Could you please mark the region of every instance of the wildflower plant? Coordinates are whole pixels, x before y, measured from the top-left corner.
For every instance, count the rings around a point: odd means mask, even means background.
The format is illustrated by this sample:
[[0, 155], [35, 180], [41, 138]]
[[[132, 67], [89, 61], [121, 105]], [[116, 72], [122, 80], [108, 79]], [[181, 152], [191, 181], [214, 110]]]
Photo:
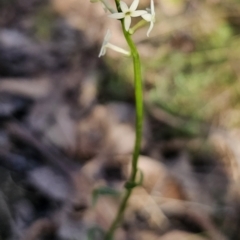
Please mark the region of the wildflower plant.
[[[147, 32], [148, 37], [154, 25], [155, 19], [155, 15], [154, 4], [153, 0], [151, 0], [150, 5], [150, 9], [144, 10], [138, 10], [139, 0], [133, 0], [133, 1], [129, 8], [125, 2], [119, 0], [115, 0], [116, 10], [110, 6], [107, 0], [91, 0], [91, 2], [100, 2], [103, 6], [105, 11], [109, 12], [109, 17], [120, 21], [122, 26], [122, 31], [129, 48], [129, 51], [123, 49], [109, 42], [110, 41], [111, 33], [109, 29], [105, 36], [100, 50], [99, 57], [104, 56], [106, 53], [107, 47], [111, 49], [128, 56], [131, 56], [133, 63], [134, 78], [135, 96], [136, 117], [135, 128], [136, 135], [134, 148], [131, 165], [132, 165], [130, 177], [129, 178], [125, 185], [126, 190], [121, 202], [116, 216], [110, 227], [107, 231], [105, 235], [104, 240], [112, 240], [116, 229], [119, 224], [123, 218], [127, 205], [129, 199], [131, 195], [133, 188], [140, 185], [143, 177], [141, 173], [141, 179], [137, 182], [138, 168], [138, 160], [140, 153], [142, 136], [143, 118], [143, 96], [142, 83], [141, 64], [139, 54], [136, 46], [132, 39], [132, 34], [146, 23], [150, 23], [150, 26]], [[136, 25], [131, 28], [131, 17], [138, 17], [142, 18]]]

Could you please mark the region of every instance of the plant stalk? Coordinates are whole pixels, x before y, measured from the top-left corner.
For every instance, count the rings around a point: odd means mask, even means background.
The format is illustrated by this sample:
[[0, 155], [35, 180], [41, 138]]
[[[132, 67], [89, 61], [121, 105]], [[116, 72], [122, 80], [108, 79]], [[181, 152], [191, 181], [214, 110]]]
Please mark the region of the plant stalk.
[[[112, 223], [105, 236], [104, 240], [113, 240], [114, 233], [119, 224], [123, 220], [125, 209], [126, 211], [128, 201], [131, 195], [133, 188], [137, 186], [136, 181], [137, 174], [138, 170], [138, 160], [140, 153], [142, 136], [143, 118], [143, 97], [142, 84], [141, 65], [139, 55], [136, 47], [131, 37], [131, 34], [126, 31], [124, 27], [124, 20], [121, 20], [123, 32], [130, 49], [133, 62], [134, 77], [135, 97], [136, 112], [135, 129], [135, 135], [136, 133], [134, 150], [132, 158], [132, 165], [130, 177], [126, 184], [126, 188], [125, 193], [120, 204], [116, 217]], [[116, 5], [119, 12], [119, 0], [115, 0]]]

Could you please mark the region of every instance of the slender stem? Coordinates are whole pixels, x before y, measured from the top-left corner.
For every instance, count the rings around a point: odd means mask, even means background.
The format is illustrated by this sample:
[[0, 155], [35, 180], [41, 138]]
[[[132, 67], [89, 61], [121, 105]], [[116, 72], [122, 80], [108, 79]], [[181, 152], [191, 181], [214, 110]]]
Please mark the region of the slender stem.
[[136, 30], [147, 24], [147, 22], [143, 19], [140, 21], [135, 25], [131, 28], [129, 29], [129, 33], [132, 34], [133, 34], [137, 31]]
[[143, 101], [142, 86], [141, 65], [139, 55], [135, 45], [132, 40], [130, 35], [125, 29], [123, 25], [123, 27], [124, 35], [129, 46], [130, 47], [133, 61], [134, 73], [134, 80], [135, 94], [136, 114], [135, 130], [136, 132], [135, 144], [134, 149], [132, 161], [132, 171], [130, 177], [130, 182], [134, 183], [136, 179], [137, 169], [138, 158], [140, 153], [142, 135], [143, 115]]
[[[134, 76], [135, 95], [136, 113], [136, 118], [135, 129], [136, 133], [134, 150], [132, 158], [132, 167], [130, 177], [127, 183], [129, 187], [126, 187], [125, 193], [123, 197], [122, 201], [119, 207], [116, 217], [112, 223], [105, 236], [104, 240], [112, 240], [116, 229], [123, 218], [127, 205], [129, 199], [131, 195], [133, 188], [136, 187], [136, 178], [138, 170], [137, 165], [141, 147], [142, 132], [143, 120], [143, 101], [142, 86], [141, 65], [139, 55], [136, 47], [131, 37], [131, 34], [125, 30], [123, 20], [121, 20], [123, 32], [130, 49], [133, 62]], [[115, 0], [117, 7], [119, 11], [119, 0]]]

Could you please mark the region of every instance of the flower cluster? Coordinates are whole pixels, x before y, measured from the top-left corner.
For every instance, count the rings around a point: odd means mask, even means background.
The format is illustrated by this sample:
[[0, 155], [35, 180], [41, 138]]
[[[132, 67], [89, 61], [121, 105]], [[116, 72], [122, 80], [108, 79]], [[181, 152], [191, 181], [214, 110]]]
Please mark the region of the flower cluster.
[[[132, 22], [131, 18], [134, 17], [139, 17], [141, 16], [145, 21], [150, 23], [149, 30], [148, 28], [147, 35], [148, 37], [153, 28], [153, 26], [155, 22], [155, 13], [154, 4], [153, 0], [151, 0], [150, 6], [151, 7], [145, 10], [137, 10], [139, 4], [139, 0], [133, 0], [133, 1], [130, 7], [128, 7], [126, 3], [122, 1], [119, 2], [119, 11], [115, 11], [113, 8], [112, 9], [107, 1], [108, 0], [91, 0], [91, 2], [101, 2], [105, 11], [109, 11], [111, 13], [108, 17], [115, 19], [123, 19], [123, 23], [125, 30], [131, 34], [132, 34], [131, 23]], [[109, 30], [108, 30], [105, 36], [99, 55], [99, 57], [105, 55], [107, 47], [126, 55], [130, 55], [130, 53], [129, 52], [110, 43], [109, 42], [109, 41], [111, 34]]]
[[145, 14], [147, 14], [147, 11], [143, 10], [136, 10], [138, 6], [139, 2], [139, 0], [134, 0], [129, 9], [127, 5], [125, 2], [121, 1], [120, 2], [120, 7], [122, 12], [114, 13], [110, 15], [109, 16], [109, 17], [117, 19], [124, 19], [124, 26], [126, 31], [128, 31], [130, 27], [131, 23], [131, 17], [137, 17], [142, 16]]
[[149, 34], [153, 27], [153, 25], [155, 21], [155, 13], [153, 0], [151, 0], [151, 5], [150, 9], [144, 10], [137, 10], [137, 8], [139, 4], [139, 0], [134, 0], [129, 8], [126, 3], [122, 1], [120, 1], [120, 8], [122, 12], [112, 13], [114, 14], [109, 15], [109, 17], [117, 19], [124, 19], [124, 26], [126, 31], [129, 31], [131, 23], [131, 17], [137, 17], [141, 16], [142, 18], [148, 22], [150, 22], [150, 27], [147, 33], [147, 36], [149, 36]]

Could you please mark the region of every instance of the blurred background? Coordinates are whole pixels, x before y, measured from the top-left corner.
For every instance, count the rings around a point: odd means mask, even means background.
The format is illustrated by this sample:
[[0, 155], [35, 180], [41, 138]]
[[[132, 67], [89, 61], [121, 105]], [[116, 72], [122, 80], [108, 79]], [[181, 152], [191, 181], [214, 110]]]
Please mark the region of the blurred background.
[[[107, 29], [112, 31], [111, 43], [126, 49], [127, 45], [122, 35], [120, 22], [108, 18], [100, 3], [92, 3], [86, 0], [0, 0], [0, 190], [0, 240], [11, 239], [35, 240], [40, 239], [102, 239], [97, 227], [104, 230], [108, 228], [118, 206], [119, 196], [129, 172], [128, 167], [134, 143], [134, 93], [132, 63], [130, 59], [108, 49], [105, 57], [97, 58]], [[135, 189], [123, 224], [116, 232], [116, 239], [177, 240], [236, 240], [240, 239], [240, 94], [240, 0], [155, 0], [156, 22], [148, 39], [146, 35], [148, 24], [132, 35], [141, 56], [144, 88], [145, 122], [140, 162], [140, 166], [145, 176], [143, 186]], [[96, 208], [91, 207], [92, 192], [101, 187], [101, 193]], [[140, 0], [139, 9], [144, 9], [150, 6], [150, 0]], [[108, 0], [113, 7], [114, 0]], [[140, 19], [134, 18], [133, 23]]]

